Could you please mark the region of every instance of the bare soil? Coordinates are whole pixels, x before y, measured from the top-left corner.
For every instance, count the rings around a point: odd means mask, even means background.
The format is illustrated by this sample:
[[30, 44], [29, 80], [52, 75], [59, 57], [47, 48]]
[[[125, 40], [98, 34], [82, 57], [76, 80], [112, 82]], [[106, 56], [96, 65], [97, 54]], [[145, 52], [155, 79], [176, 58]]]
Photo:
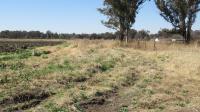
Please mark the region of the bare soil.
[[33, 90], [32, 90], [25, 92], [24, 92], [11, 96], [8, 98], [4, 98], [4, 99], [0, 101], [0, 108], [4, 108], [4, 110], [1, 110], [6, 112], [9, 111], [7, 112], [13, 111], [17, 111], [26, 110], [33, 107], [37, 106], [39, 104], [44, 100], [48, 98], [54, 94], [43, 90], [37, 89]]
[[39, 40], [41, 39], [35, 40], [21, 40], [13, 39], [15, 40], [11, 39], [0, 39], [0, 52], [13, 52], [19, 49], [25, 49], [33, 47], [49, 46], [52, 46], [57, 45], [63, 43], [63, 41], [55, 40], [56, 41], [52, 40]]

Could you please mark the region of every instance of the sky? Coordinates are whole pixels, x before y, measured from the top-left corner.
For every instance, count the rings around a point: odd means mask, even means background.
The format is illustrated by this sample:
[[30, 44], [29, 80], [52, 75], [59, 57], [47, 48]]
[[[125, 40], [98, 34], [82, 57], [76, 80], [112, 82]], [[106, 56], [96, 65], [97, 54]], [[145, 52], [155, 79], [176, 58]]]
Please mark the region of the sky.
[[[5, 30], [28, 30], [26, 31], [34, 30], [38, 30], [44, 32], [50, 30], [54, 32], [63, 33], [94, 33], [113, 32], [113, 30], [107, 28], [101, 24], [101, 20], [106, 20], [106, 17], [98, 12], [97, 9], [103, 6], [103, 0], [0, 0], [0, 31]], [[140, 30], [145, 29], [143, 30], [148, 30], [152, 33], [156, 33], [159, 30], [163, 28], [172, 28], [170, 23], [167, 23], [164, 19], [160, 17], [159, 12], [155, 5], [152, 0], [152, 2], [146, 2], [141, 8], [138, 15], [137, 14], [136, 22], [133, 26], [134, 29]], [[197, 20], [193, 28], [195, 30], [200, 30], [200, 15], [198, 15]]]

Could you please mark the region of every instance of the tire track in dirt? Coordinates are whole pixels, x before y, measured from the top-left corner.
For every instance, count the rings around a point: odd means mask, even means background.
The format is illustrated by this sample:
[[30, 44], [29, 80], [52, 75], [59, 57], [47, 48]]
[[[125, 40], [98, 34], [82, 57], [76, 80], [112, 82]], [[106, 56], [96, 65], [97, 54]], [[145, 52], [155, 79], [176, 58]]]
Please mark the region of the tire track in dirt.
[[[126, 78], [129, 80], [125, 82], [124, 83], [121, 87], [117, 88], [112, 89], [114, 90], [107, 91], [103, 93], [100, 93], [96, 95], [92, 98], [84, 101], [79, 102], [75, 107], [84, 112], [116, 112], [120, 110], [120, 109], [124, 107], [128, 107], [129, 104], [130, 106], [131, 100], [128, 96], [126, 97], [125, 97], [120, 94], [123, 94], [130, 89], [130, 87], [135, 85], [136, 81], [139, 79], [139, 75], [135, 72], [131, 73], [131, 75], [127, 75]], [[130, 79], [133, 82], [131, 83], [130, 84]]]

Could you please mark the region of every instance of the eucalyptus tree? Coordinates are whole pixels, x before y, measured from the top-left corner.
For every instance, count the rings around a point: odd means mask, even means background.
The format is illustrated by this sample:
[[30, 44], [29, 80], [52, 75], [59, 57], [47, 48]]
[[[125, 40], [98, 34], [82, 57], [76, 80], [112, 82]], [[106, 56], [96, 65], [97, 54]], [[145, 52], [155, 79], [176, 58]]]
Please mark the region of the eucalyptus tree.
[[191, 39], [191, 32], [192, 26], [195, 22], [197, 15], [197, 14], [200, 10], [199, 3], [200, 5], [200, 0], [155, 0], [155, 2], [157, 6], [161, 13], [160, 15], [168, 22], [172, 24], [175, 29], [179, 30], [180, 34], [184, 37], [185, 41], [185, 43], [190, 43]]
[[114, 29], [120, 32], [120, 40], [123, 41], [126, 36], [126, 43], [128, 40], [128, 35], [129, 31], [134, 23], [135, 23], [135, 19], [139, 9], [140, 9], [140, 6], [147, 0], [104, 0], [104, 8], [97, 9], [100, 11], [100, 12], [108, 17], [108, 20], [106, 21], [102, 21], [102, 22], [105, 26], [109, 28]]

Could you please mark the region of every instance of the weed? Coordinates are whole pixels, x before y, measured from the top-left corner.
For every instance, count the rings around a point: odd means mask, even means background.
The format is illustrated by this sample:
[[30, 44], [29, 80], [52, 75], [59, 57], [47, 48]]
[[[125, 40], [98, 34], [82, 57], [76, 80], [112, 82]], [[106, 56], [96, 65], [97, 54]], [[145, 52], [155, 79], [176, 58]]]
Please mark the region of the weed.
[[85, 92], [81, 91], [80, 93], [80, 97], [83, 101], [84, 100], [88, 99], [88, 97]]
[[175, 104], [180, 107], [185, 107], [186, 105], [187, 104], [183, 101], [179, 101]]
[[91, 49], [87, 51], [89, 52], [87, 53], [91, 54], [95, 52], [97, 50], [93, 49]]
[[25, 64], [23, 62], [19, 61], [17, 61], [17, 62], [11, 65], [10, 64], [10, 69], [13, 70], [17, 70], [21, 69], [25, 67]]
[[21, 80], [22, 81], [30, 81], [34, 75], [35, 71], [31, 71], [27, 69], [20, 71], [19, 76], [18, 76]]
[[99, 66], [98, 66], [101, 71], [104, 72], [108, 71], [113, 68], [115, 67], [116, 62], [115, 58], [111, 57], [109, 57], [105, 59], [101, 57], [102, 58], [99, 58], [95, 61], [97, 62]]
[[83, 108], [77, 103], [75, 104], [74, 105], [78, 112], [85, 112]]
[[46, 55], [42, 55], [43, 60], [44, 59], [48, 59], [48, 56]]
[[42, 51], [42, 53], [46, 55], [51, 53], [51, 51]]
[[99, 91], [98, 90], [95, 94], [95, 96], [98, 96], [96, 97], [101, 96], [103, 95], [103, 92]]
[[182, 93], [183, 96], [187, 96], [189, 92], [188, 90], [183, 90]]
[[3, 84], [11, 82], [10, 81], [10, 80], [6, 74], [5, 76], [1, 77], [0, 80], [0, 84]]
[[5, 63], [1, 62], [0, 63], [0, 70], [2, 70], [6, 69], [7, 65]]
[[43, 53], [41, 51], [33, 50], [32, 55], [33, 56], [41, 56]]
[[143, 83], [139, 84], [137, 84], [137, 87], [143, 89], [147, 87], [147, 84]]
[[72, 98], [73, 103], [76, 103], [80, 100], [77, 95], [73, 95]]
[[164, 110], [165, 108], [165, 106], [161, 104], [157, 107], [161, 110]]
[[34, 50], [33, 49], [32, 56], [39, 56], [37, 57], [44, 55], [50, 54], [52, 52], [48, 51], [44, 51]]
[[113, 68], [114, 68], [115, 62], [113, 61], [104, 61], [100, 63], [101, 65], [100, 69], [104, 72], [109, 70]]
[[127, 74], [126, 78], [125, 76], [125, 82], [124, 80], [123, 86], [129, 86], [134, 85], [139, 78], [137, 74], [135, 73], [129, 73], [131, 74]]
[[69, 110], [68, 109], [64, 107], [60, 107], [57, 105], [53, 103], [49, 103], [49, 104], [45, 106], [50, 112], [69, 112]]
[[120, 112], [128, 112], [128, 107], [126, 106], [122, 106], [119, 111]]
[[21, 51], [16, 54], [19, 56], [16, 56], [20, 59], [24, 59], [28, 58], [32, 56], [31, 54], [31, 50], [24, 50], [26, 51]]
[[156, 58], [159, 58], [157, 59], [163, 62], [168, 61], [169, 60], [169, 56], [167, 55], [160, 55]]
[[81, 84], [79, 88], [81, 89], [79, 90], [86, 90], [87, 87], [85, 85]]
[[150, 95], [150, 96], [156, 93], [151, 89], [144, 89], [144, 91], [148, 94], [146, 95]]
[[69, 70], [73, 70], [73, 68], [74, 68], [69, 60], [65, 59], [63, 65], [65, 66], [63, 67]]

